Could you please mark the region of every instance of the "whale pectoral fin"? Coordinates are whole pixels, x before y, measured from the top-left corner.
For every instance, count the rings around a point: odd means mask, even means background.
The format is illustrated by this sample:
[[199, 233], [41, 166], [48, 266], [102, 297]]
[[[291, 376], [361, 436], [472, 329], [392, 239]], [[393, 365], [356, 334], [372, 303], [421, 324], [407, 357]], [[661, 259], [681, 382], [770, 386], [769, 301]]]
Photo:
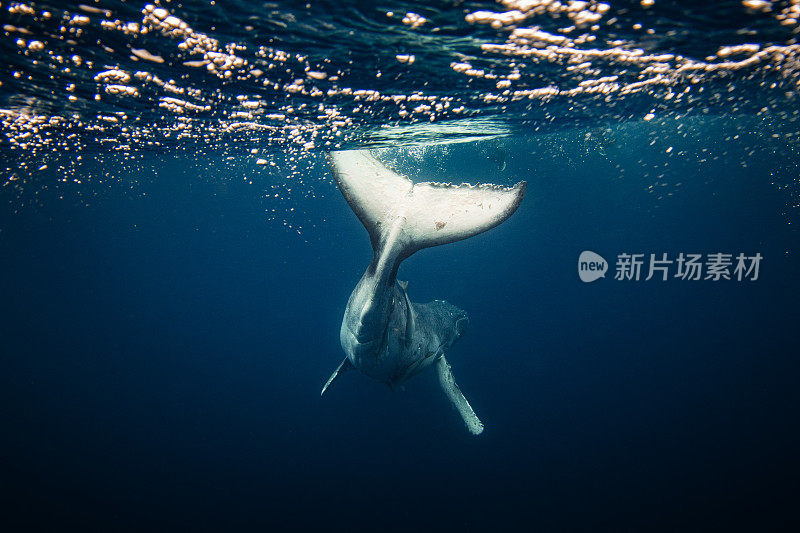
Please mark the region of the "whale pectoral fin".
[[441, 356], [436, 363], [436, 367], [441, 387], [461, 416], [470, 432], [476, 435], [483, 433], [484, 426], [457, 385], [453, 376], [449, 365], [444, 356]]
[[331, 384], [341, 373], [346, 372], [355, 368], [349, 360], [348, 358], [345, 358], [336, 369], [329, 378], [323, 387], [321, 391], [320, 396], [324, 395], [324, 394], [327, 389]]

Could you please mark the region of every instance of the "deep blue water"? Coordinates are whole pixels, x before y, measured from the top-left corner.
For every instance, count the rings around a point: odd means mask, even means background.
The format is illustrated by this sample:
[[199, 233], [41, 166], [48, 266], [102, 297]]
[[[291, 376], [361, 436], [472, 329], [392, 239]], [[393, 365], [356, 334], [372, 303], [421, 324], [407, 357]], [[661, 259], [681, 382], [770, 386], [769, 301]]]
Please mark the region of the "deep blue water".
[[[0, 377], [1, 460], [5, 530], [67, 531], [398, 530], [679, 531], [784, 531], [797, 524], [799, 367], [797, 349], [798, 237], [785, 194], [769, 182], [771, 172], [794, 180], [786, 161], [776, 160], [768, 133], [731, 119], [724, 127], [696, 120], [691, 135], [661, 136], [653, 148], [642, 129], [621, 132], [601, 150], [581, 142], [584, 131], [494, 140], [507, 166], [476, 168], [470, 159], [483, 145], [454, 146], [437, 160], [441, 173], [507, 183], [527, 178], [529, 188], [519, 211], [500, 227], [469, 240], [417, 253], [400, 267], [412, 300], [446, 299], [470, 313], [470, 328], [449, 357], [457, 380], [487, 428], [481, 436], [471, 437], [427, 370], [399, 393], [355, 373], [343, 375], [322, 399], [318, 390], [342, 358], [338, 335], [343, 306], [371, 255], [367, 235], [330, 180], [317, 183], [318, 197], [294, 200], [316, 228], [301, 236], [265, 219], [262, 198], [235, 176], [219, 187], [228, 169], [211, 153], [199, 156], [154, 154], [139, 162], [139, 175], [150, 175], [137, 194], [114, 186], [88, 201], [70, 198], [4, 217], [0, 237], [2, 371]], [[612, 273], [589, 285], [577, 279], [577, 256], [590, 249], [613, 262], [619, 253], [762, 253], [758, 281], [615, 281]], [[328, 172], [321, 155], [303, 171], [321, 177]], [[672, 196], [647, 192], [660, 178]], [[703, 160], [702, 148], [721, 146], [716, 159]], [[220, 179], [197, 180], [197, 167]], [[739, 133], [742, 140], [725, 144], [720, 139]]]

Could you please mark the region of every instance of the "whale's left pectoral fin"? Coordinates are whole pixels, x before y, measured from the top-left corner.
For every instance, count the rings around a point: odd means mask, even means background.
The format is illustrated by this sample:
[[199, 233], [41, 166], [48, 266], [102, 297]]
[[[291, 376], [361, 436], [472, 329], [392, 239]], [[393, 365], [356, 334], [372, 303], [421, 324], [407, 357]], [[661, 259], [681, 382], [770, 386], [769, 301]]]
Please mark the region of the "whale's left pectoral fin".
[[327, 389], [336, 378], [342, 373], [346, 372], [355, 368], [352, 364], [347, 357], [346, 357], [332, 374], [327, 381], [323, 387], [321, 391], [320, 396], [324, 395], [324, 394]]
[[477, 435], [483, 432], [484, 426], [457, 385], [453, 376], [449, 365], [444, 356], [437, 360], [436, 367], [440, 384], [443, 390], [458, 411], [471, 433]]

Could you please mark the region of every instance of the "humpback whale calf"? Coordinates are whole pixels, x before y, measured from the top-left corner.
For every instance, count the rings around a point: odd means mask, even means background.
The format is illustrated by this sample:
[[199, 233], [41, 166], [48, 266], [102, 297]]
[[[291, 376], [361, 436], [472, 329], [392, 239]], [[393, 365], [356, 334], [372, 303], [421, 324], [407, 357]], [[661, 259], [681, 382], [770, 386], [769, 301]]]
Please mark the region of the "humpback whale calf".
[[373, 250], [373, 260], [349, 297], [340, 329], [340, 342], [346, 356], [322, 388], [321, 396], [341, 373], [355, 369], [394, 388], [401, 386], [409, 379], [431, 365], [435, 366], [441, 387], [473, 434], [480, 434], [484, 427], [455, 381], [446, 357], [449, 350], [464, 332], [468, 322], [467, 314], [455, 306], [439, 300], [423, 304], [411, 302], [406, 291], [407, 282], [396, 280], [399, 264], [420, 249], [462, 240], [497, 226], [512, 215], [522, 201], [526, 183], [521, 181], [512, 187], [492, 185], [454, 185], [428, 182], [416, 183], [386, 167], [368, 151], [340, 151], [328, 155], [334, 176], [345, 199], [368, 231]]

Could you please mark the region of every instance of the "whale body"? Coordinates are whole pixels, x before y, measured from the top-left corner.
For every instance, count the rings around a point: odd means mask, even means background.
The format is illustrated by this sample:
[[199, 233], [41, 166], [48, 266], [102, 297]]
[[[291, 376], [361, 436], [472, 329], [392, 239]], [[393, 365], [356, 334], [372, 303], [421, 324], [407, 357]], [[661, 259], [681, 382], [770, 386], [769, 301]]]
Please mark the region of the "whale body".
[[453, 344], [462, 336], [469, 322], [466, 312], [447, 302], [439, 300], [424, 304], [411, 302], [407, 293], [407, 282], [397, 280], [398, 267], [402, 261], [420, 249], [458, 241], [491, 229], [510, 217], [524, 197], [525, 181], [509, 187], [486, 184], [474, 185], [455, 185], [429, 182], [417, 183], [389, 169], [368, 151], [342, 151], [329, 154], [329, 160], [337, 183], [345, 199], [368, 231], [373, 250], [373, 259], [349, 298], [340, 329], [340, 342], [346, 356], [322, 388], [321, 395], [342, 372], [354, 369], [393, 388], [402, 387], [405, 382], [429, 366], [435, 366], [441, 387], [473, 434], [480, 434], [485, 428], [456, 383], [446, 356]]

